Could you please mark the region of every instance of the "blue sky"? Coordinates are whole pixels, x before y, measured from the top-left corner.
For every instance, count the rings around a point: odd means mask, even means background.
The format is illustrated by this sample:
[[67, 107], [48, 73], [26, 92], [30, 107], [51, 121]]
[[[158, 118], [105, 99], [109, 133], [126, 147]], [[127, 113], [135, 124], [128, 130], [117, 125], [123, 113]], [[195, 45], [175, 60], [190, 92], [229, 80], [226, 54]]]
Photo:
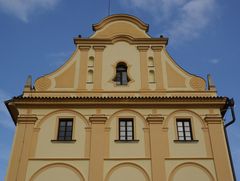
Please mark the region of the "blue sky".
[[[98, 22], [107, 15], [107, 10], [108, 0], [73, 0], [69, 1], [63, 0], [0, 0], [0, 110], [0, 180], [3, 180], [6, 170], [14, 133], [14, 125], [2, 101], [21, 94], [27, 76], [32, 75], [34, 79], [44, 74], [51, 72], [64, 63], [74, 49], [73, 38], [80, 34], [84, 37], [90, 36], [92, 32], [91, 24]], [[240, 181], [240, 147], [239, 143], [240, 137], [239, 114], [240, 86], [239, 82], [240, 74], [240, 48], [239, 44], [240, 40], [240, 21], [239, 0], [164, 0], [112, 0], [111, 13], [127, 13], [138, 17], [150, 25], [149, 33], [154, 37], [158, 37], [162, 34], [170, 38], [169, 41], [168, 50], [177, 63], [190, 72], [206, 78], [207, 73], [211, 74], [217, 86], [218, 94], [223, 96], [234, 97], [236, 105], [235, 108], [237, 118], [237, 122], [228, 129], [228, 133], [237, 177]]]

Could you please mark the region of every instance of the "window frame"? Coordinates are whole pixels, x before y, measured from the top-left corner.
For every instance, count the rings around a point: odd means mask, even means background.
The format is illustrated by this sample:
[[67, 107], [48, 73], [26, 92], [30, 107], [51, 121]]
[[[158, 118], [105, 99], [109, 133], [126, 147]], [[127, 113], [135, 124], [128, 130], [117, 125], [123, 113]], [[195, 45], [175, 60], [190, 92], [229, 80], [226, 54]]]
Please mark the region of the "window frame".
[[[117, 63], [117, 64], [115, 68], [115, 78], [114, 76], [113, 80], [117, 86], [127, 86], [131, 80], [128, 75], [128, 65], [124, 62], [121, 62]], [[123, 70], [118, 70], [120, 69], [125, 69]]]
[[[119, 138], [118, 136], [119, 141], [133, 141], [135, 136], [134, 135], [134, 119], [132, 118], [119, 118], [118, 122], [118, 126], [119, 130], [118, 132], [119, 134]], [[124, 136], [121, 136], [121, 131], [122, 133], [121, 129], [122, 125], [121, 127], [121, 122], [124, 122], [125, 123], [124, 127], [125, 127], [124, 133], [125, 133], [124, 135], [125, 139], [122, 139], [120, 138]], [[132, 128], [131, 132], [132, 136], [131, 134], [132, 139], [128, 139], [129, 135], [128, 137], [128, 132], [130, 132], [126, 129], [130, 127], [128, 127], [128, 122], [131, 122], [131, 128]]]
[[[58, 120], [58, 124], [57, 139], [55, 140], [60, 141], [74, 141], [73, 138], [73, 132], [74, 126], [73, 128], [74, 120], [73, 118], [59, 118]], [[64, 136], [60, 136], [61, 130], [60, 131], [61, 126], [61, 122], [65, 122], [64, 131]], [[67, 128], [70, 127], [71, 127], [71, 136], [66, 136], [66, 133], [70, 131], [67, 131]], [[68, 126], [67, 127], [68, 122], [71, 122], [71, 126]], [[60, 139], [60, 137], [63, 137], [63, 139]], [[69, 137], [70, 137], [70, 139], [66, 139]]]
[[[177, 137], [177, 141], [181, 141], [185, 142], [190, 141], [194, 141], [193, 134], [192, 123], [191, 119], [185, 118], [177, 118], [176, 121], [176, 125]], [[185, 122], [189, 123], [189, 126], [185, 126], [184, 122], [185, 124]], [[182, 123], [182, 126], [179, 126], [178, 124], [179, 122]], [[183, 136], [181, 136], [178, 134], [182, 132], [183, 134]], [[186, 133], [189, 132], [190, 134], [190, 136], [187, 136]], [[184, 130], [188, 127], [189, 127], [189, 131]], [[180, 131], [179, 130], [180, 127], [182, 127], [182, 131]], [[183, 137], [183, 139], [180, 139], [180, 137]], [[188, 138], [190, 137], [190, 139], [186, 139]]]

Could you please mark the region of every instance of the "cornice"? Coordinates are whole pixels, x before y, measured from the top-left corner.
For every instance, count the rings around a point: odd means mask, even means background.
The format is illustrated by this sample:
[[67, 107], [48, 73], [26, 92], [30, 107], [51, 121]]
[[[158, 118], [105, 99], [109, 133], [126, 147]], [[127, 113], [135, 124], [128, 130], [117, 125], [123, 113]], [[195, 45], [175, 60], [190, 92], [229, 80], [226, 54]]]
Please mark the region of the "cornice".
[[111, 45], [119, 41], [125, 41], [131, 44], [136, 45], [157, 45], [157, 47], [161, 47], [168, 44], [168, 38], [133, 38], [128, 36], [122, 35], [118, 35], [120, 36], [116, 36], [110, 39], [106, 39], [88, 38], [78, 38], [80, 37], [74, 38], [74, 44], [76, 44], [78, 46], [87, 47], [85, 46], [94, 45], [100, 45], [102, 46], [107, 45]]
[[[214, 108], [222, 110], [225, 109], [226, 104], [227, 100], [227, 97], [196, 97], [198, 96], [192, 97], [189, 96], [169, 97], [154, 96], [134, 97], [129, 96], [127, 97], [76, 97], [78, 96], [72, 97], [28, 97], [18, 96], [20, 97], [15, 97], [10, 100], [6, 101], [5, 103], [10, 113], [15, 124], [16, 124], [18, 117], [18, 109], [23, 108], [39, 109], [40, 108], [47, 109], [58, 108], [100, 108], [98, 107], [105, 108], [148, 108], [176, 108], [174, 109], [183, 108], [209, 108], [213, 109]], [[149, 118], [150, 122], [153, 118]], [[103, 115], [99, 117], [104, 117]]]
[[22, 107], [35, 106], [33, 107], [42, 106], [51, 106], [58, 107], [56, 106], [85, 107], [100, 107], [98, 106], [107, 107], [120, 107], [124, 106], [133, 107], [150, 107], [154, 106], [161, 107], [180, 107], [178, 106], [185, 107], [207, 107], [211, 106], [213, 108], [222, 108], [225, 106], [227, 98], [225, 97], [190, 97], [186, 96], [186, 97], [182, 96], [176, 97], [159, 97], [155, 96], [141, 97], [129, 97], [131, 96], [123, 97], [79, 97], [74, 97], [15, 97], [8, 102], [12, 102], [17, 107]]

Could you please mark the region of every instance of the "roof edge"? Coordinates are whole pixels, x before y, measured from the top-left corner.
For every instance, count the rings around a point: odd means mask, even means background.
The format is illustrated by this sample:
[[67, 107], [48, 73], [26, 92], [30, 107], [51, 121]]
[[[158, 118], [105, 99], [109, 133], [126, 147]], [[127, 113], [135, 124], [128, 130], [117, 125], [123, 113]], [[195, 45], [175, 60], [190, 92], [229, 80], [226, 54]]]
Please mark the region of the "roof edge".
[[96, 31], [101, 29], [108, 24], [115, 21], [126, 20], [131, 22], [137, 25], [138, 27], [146, 32], [148, 32], [149, 28], [149, 25], [143, 22], [143, 21], [136, 17], [128, 14], [115, 14], [108, 16], [102, 20], [98, 23], [92, 25], [93, 31]]

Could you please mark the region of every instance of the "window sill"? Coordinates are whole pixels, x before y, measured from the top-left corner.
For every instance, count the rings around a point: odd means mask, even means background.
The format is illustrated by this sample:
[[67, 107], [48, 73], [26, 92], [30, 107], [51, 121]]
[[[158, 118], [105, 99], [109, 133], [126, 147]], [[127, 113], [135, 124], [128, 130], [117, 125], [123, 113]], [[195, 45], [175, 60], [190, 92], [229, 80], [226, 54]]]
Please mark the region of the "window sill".
[[175, 143], [196, 143], [200, 140], [174, 140]]
[[138, 143], [140, 141], [138, 140], [114, 140], [114, 142], [119, 143]]
[[127, 87], [129, 85], [127, 84], [114, 84], [117, 86], [122, 87], [120, 86], [124, 87]]
[[51, 140], [52, 143], [75, 143], [77, 141], [75, 140]]

